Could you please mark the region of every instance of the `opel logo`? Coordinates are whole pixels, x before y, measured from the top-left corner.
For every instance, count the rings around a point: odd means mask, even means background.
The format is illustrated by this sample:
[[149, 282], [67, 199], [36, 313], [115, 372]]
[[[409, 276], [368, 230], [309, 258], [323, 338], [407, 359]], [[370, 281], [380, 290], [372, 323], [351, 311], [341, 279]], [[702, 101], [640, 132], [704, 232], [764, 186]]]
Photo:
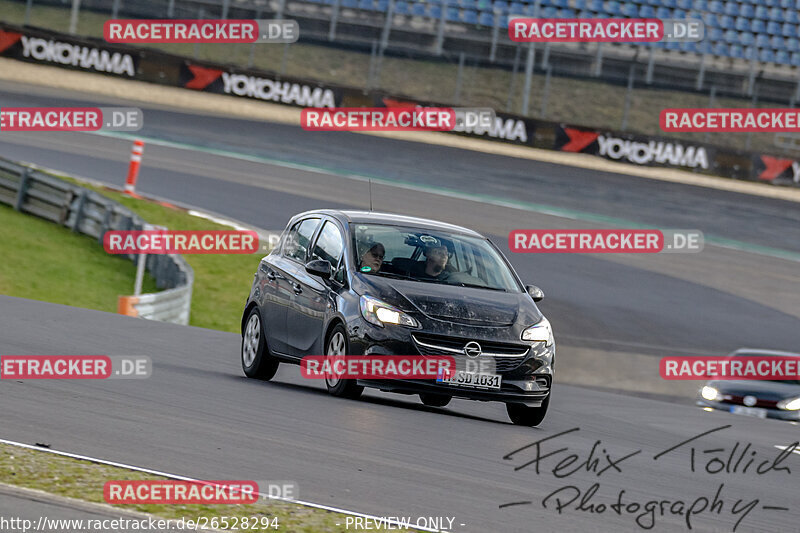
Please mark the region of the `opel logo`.
[[755, 405], [757, 402], [757, 398], [754, 396], [748, 395], [743, 398], [743, 402], [745, 406], [751, 407]]
[[481, 346], [475, 341], [469, 341], [465, 346], [463, 350], [465, 354], [469, 357], [474, 358], [480, 356], [482, 352]]

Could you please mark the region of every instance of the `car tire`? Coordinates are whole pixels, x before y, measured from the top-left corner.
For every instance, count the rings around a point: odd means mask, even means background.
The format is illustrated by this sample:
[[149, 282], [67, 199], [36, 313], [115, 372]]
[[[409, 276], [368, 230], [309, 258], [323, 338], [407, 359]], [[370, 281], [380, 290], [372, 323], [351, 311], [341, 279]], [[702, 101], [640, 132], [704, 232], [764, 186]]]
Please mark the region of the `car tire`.
[[532, 407], [521, 404], [510, 403], [506, 404], [507, 413], [513, 424], [528, 427], [534, 427], [540, 425], [545, 418], [548, 408], [551, 394], [549, 394], [540, 407]]
[[436, 407], [444, 407], [449, 404], [453, 396], [441, 394], [427, 393], [420, 393], [420, 398], [423, 404], [427, 406]]
[[249, 313], [243, 333], [240, 354], [243, 371], [247, 377], [262, 380], [270, 380], [276, 373], [280, 362], [270, 355], [265, 339], [263, 322], [258, 307], [254, 307]]
[[[325, 357], [331, 359], [331, 363], [335, 358], [347, 356], [349, 346], [345, 329], [341, 324], [337, 324], [329, 333], [325, 343]], [[328, 392], [332, 395], [338, 397], [353, 399], [359, 398], [365, 387], [357, 385], [356, 380], [350, 379], [341, 379], [334, 376], [326, 376], [325, 381]]]

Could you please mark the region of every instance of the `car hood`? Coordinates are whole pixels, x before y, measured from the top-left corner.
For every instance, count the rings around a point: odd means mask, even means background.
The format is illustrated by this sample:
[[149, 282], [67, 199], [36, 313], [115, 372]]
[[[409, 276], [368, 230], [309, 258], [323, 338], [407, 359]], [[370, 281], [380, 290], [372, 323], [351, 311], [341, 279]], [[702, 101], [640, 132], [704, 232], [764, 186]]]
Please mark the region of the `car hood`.
[[434, 319], [443, 320], [457, 324], [483, 326], [509, 326], [518, 322], [528, 325], [536, 324], [543, 317], [527, 293], [514, 293], [434, 283], [386, 278], [368, 275], [357, 275], [361, 286], [356, 288], [357, 292], [378, 298], [405, 311], [416, 311]]
[[766, 400], [773, 400], [778, 401], [782, 399], [793, 397], [800, 396], [800, 385], [776, 382], [755, 380], [715, 380], [708, 382], [708, 385], [717, 389], [721, 394], [741, 396], [751, 395]]

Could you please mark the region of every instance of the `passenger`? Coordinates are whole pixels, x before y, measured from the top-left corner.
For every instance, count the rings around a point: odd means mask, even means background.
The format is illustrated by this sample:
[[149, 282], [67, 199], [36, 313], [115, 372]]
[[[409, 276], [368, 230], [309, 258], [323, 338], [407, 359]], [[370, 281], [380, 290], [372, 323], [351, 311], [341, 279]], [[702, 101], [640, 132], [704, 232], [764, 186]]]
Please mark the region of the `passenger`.
[[361, 256], [360, 261], [359, 270], [363, 272], [369, 272], [376, 273], [380, 271], [385, 255], [385, 247], [379, 242], [374, 244]]

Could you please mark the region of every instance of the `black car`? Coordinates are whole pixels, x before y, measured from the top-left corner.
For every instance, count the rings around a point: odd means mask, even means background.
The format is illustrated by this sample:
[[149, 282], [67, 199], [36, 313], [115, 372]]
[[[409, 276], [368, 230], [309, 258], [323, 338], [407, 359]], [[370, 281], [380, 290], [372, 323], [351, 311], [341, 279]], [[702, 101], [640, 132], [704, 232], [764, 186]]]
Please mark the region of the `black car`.
[[[728, 411], [732, 413], [765, 418], [773, 418], [791, 421], [800, 421], [800, 380], [710, 380], [698, 391], [697, 406]], [[800, 357], [798, 353], [769, 350], [742, 348], [731, 353], [728, 357]]]
[[[447, 379], [362, 380], [326, 378], [327, 391], [336, 396], [358, 398], [365, 386], [406, 394], [418, 394], [425, 405], [443, 407], [454, 397], [506, 403], [509, 418], [517, 425], [535, 426], [542, 422], [548, 408], [553, 376], [555, 345], [551, 327], [534, 302], [541, 300], [544, 293], [536, 286], [524, 286], [502, 253], [488, 239], [469, 229], [436, 221], [391, 214], [356, 211], [317, 210], [293, 216], [273, 251], [261, 260], [242, 317], [242, 367], [248, 378], [272, 379], [280, 361], [296, 364], [305, 356], [376, 355], [452, 356], [458, 366], [471, 359], [490, 369], [478, 385], [455, 384]], [[462, 382], [474, 380], [465, 372]]]

